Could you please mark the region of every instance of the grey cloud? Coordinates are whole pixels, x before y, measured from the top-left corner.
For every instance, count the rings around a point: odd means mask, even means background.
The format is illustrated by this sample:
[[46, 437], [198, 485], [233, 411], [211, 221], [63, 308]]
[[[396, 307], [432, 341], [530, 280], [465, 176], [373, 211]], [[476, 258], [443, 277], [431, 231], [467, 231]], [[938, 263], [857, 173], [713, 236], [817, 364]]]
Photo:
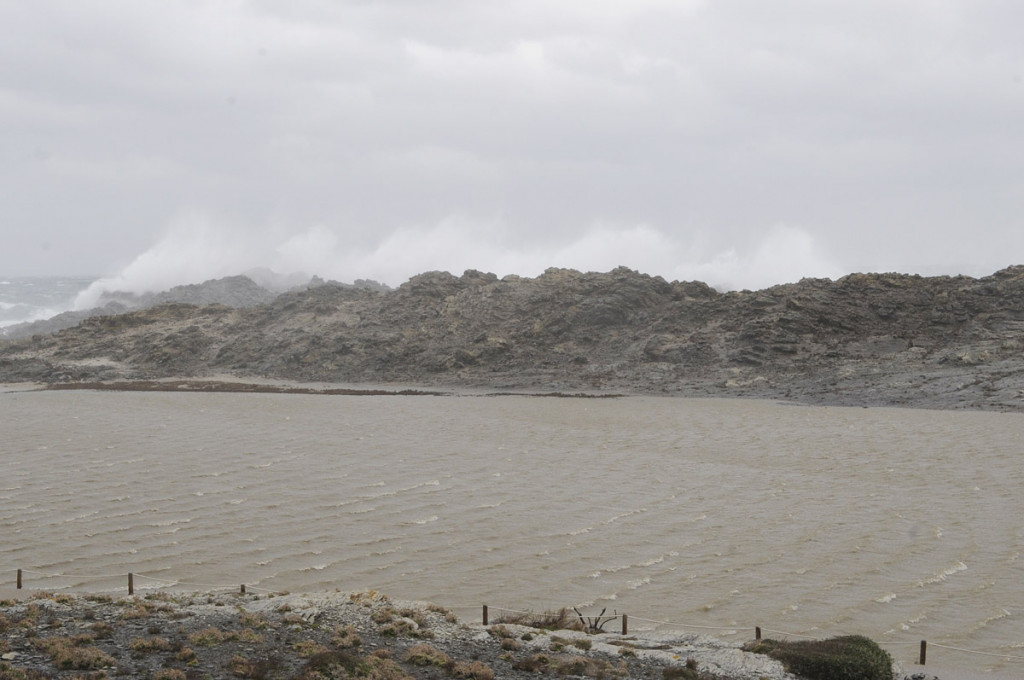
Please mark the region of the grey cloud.
[[[239, 3], [83, 2], [8, 3], [0, 13], [0, 122], [12, 133], [0, 166], [7, 189], [0, 212], [11, 245], [0, 254], [0, 270], [10, 274], [68, 270], [113, 274], [160, 242], [181, 216], [201, 213], [230, 232], [299, 237], [315, 227], [331, 233], [342, 260], [351, 251], [369, 262], [399, 235], [451, 234], [446, 221], [502, 225], [458, 233], [480, 243], [448, 245], [520, 267], [563, 256], [575, 244], [603, 263], [591, 247], [593, 233], [632, 234], [638, 226], [662, 234], [686, 274], [736, 254], [778, 251], [760, 246], [782, 225], [803, 232], [814, 245], [782, 275], [798, 279], [812, 254], [839, 270], [890, 269], [981, 273], [1021, 259], [1020, 204], [1024, 50], [1013, 29], [1024, 21], [1024, 7], [1006, 2], [637, 2], [260, 2]], [[629, 267], [667, 266], [660, 257], [632, 253]], [[406, 267], [427, 270], [441, 265], [425, 256]]]

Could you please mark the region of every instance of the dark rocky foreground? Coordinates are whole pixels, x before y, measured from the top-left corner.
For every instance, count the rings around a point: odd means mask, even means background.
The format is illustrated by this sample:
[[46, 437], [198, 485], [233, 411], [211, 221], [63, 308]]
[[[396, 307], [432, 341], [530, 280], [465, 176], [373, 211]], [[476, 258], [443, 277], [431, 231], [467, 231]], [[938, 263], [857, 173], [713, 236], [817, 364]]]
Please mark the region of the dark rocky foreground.
[[[175, 593], [159, 590], [140, 597], [39, 592], [0, 600], [0, 680], [143, 678], [155, 680], [186, 680], [220, 678], [307, 680], [362, 678], [369, 680], [402, 680], [570, 678], [677, 680], [798, 680], [782, 662], [752, 650], [762, 645], [725, 642], [709, 636], [683, 632], [628, 634], [606, 631], [601, 618], [582, 618], [570, 611], [509, 614], [519, 622], [492, 620], [489, 625], [464, 621], [443, 606], [427, 603], [397, 602], [378, 592], [290, 594]], [[900, 664], [855, 662], [832, 648], [844, 677], [895, 680], [939, 680], [935, 675], [919, 672], [906, 675]], [[811, 676], [822, 680], [830, 674], [819, 670]], [[587, 631], [583, 623], [601, 624]]]
[[699, 282], [669, 282], [622, 268], [603, 274], [553, 269], [534, 279], [467, 271], [461, 278], [437, 271], [416, 276], [395, 290], [325, 284], [285, 293], [254, 306], [200, 305], [172, 302], [122, 314], [94, 316], [69, 329], [0, 343], [0, 382], [62, 383], [219, 377], [325, 383], [428, 385], [434, 388], [479, 388], [494, 391], [645, 393], [696, 396], [773, 398], [819, 404], [1020, 410], [1024, 401], [1024, 266], [1014, 266], [987, 277], [925, 277], [897, 274], [853, 274], [838, 280], [809, 279], [764, 290], [720, 293]]
[[681, 635], [648, 638], [571, 630], [547, 630], [512, 624], [466, 624], [445, 608], [421, 603], [397, 603], [378, 593], [279, 595], [171, 594], [159, 591], [145, 597], [116, 598], [100, 595], [57, 595], [41, 592], [22, 602], [0, 601], [0, 678], [24, 680], [122, 677], [173, 680], [216, 678], [272, 678], [310, 680], [357, 677], [380, 680], [466, 678], [473, 680], [549, 677], [632, 678], [691, 680], [792, 680], [778, 661], [705, 636]]

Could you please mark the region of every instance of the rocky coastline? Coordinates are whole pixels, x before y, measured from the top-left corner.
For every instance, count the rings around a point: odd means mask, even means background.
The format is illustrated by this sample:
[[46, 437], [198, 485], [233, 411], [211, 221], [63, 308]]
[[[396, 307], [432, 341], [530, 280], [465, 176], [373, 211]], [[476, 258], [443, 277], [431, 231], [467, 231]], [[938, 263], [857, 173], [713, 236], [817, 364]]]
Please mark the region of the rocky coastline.
[[164, 680], [231, 677], [242, 678], [469, 678], [473, 679], [559, 677], [756, 680], [792, 680], [780, 662], [708, 636], [683, 633], [641, 636], [567, 629], [544, 629], [510, 623], [469, 623], [442, 606], [425, 603], [397, 602], [380, 593], [257, 594], [173, 593], [161, 591], [135, 597], [35, 593], [22, 600], [0, 600], [0, 678], [160, 678]]
[[[394, 601], [379, 592], [289, 594], [285, 593], [192, 593], [157, 590], [141, 596], [39, 592], [0, 596], [0, 678], [11, 680], [124, 677], [181, 680], [204, 678], [283, 678], [305, 680], [358, 677], [382, 680], [532, 678], [540, 677], [637, 678], [664, 680], [800, 680], [775, 659], [749, 650], [750, 644], [730, 643], [705, 635], [685, 632], [628, 634], [604, 631], [604, 626], [586, 630], [583, 623], [594, 623], [566, 610], [529, 616], [526, 624], [495, 619], [489, 625], [460, 619], [453, 611], [433, 603]], [[895, 664], [892, 677], [907, 680], [938, 680], [937, 676], [921, 673], [906, 674]]]
[[808, 279], [763, 290], [721, 293], [700, 282], [670, 282], [623, 268], [602, 274], [552, 269], [533, 279], [467, 271], [461, 277], [438, 271], [418, 275], [396, 289], [323, 282], [264, 298], [252, 290], [255, 283], [243, 277], [214, 281], [184, 292], [186, 302], [163, 296], [151, 307], [115, 314], [102, 310], [71, 327], [0, 341], [0, 382], [63, 384], [224, 377], [229, 380], [413, 387], [426, 390], [461, 389], [547, 393], [635, 394], [767, 398], [814, 404], [1021, 411], [1024, 394], [1024, 266], [1014, 266], [983, 278], [889, 274], [852, 274], [838, 280]]

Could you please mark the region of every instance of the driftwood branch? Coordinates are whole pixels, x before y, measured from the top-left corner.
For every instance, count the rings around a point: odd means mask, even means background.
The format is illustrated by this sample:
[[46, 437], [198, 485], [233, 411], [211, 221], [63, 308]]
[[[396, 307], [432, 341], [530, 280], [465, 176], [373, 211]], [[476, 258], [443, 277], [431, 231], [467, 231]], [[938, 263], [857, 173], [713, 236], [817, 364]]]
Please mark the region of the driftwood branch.
[[605, 617], [606, 607], [601, 610], [599, 615], [591, 617], [586, 617], [580, 612], [578, 608], [573, 608], [577, 614], [585, 630], [592, 633], [603, 632], [603, 626], [609, 622], [617, 618], [617, 614]]

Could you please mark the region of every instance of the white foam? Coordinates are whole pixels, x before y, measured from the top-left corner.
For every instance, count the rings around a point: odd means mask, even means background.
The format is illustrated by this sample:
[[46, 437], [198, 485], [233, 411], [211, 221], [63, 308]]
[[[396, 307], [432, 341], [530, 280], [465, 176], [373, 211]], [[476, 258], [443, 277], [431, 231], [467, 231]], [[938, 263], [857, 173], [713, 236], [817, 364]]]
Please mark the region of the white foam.
[[940, 583], [946, 581], [949, 577], [967, 570], [968, 568], [966, 564], [961, 561], [954, 565], [940, 572], [925, 580], [918, 581], [917, 586], [919, 587], [923, 587], [927, 585]]

